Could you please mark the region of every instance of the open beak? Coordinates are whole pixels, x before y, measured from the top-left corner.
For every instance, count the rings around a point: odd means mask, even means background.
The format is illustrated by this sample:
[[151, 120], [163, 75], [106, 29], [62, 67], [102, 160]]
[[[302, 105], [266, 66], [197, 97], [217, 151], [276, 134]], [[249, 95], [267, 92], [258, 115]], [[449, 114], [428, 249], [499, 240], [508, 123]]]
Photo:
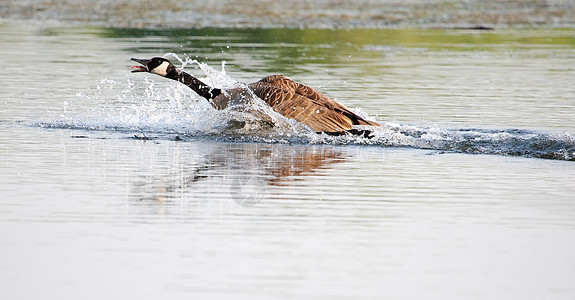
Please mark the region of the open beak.
[[150, 62], [150, 59], [143, 59], [131, 58], [131, 60], [139, 63], [143, 65], [144, 66], [135, 66], [131, 67], [131, 72], [148, 72], [147, 64]]

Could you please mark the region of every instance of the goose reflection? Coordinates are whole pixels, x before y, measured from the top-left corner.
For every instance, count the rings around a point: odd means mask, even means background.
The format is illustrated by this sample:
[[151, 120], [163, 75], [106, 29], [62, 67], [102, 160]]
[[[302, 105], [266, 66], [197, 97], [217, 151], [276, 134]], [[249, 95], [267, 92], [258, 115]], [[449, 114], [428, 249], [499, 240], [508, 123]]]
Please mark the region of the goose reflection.
[[159, 170], [150, 174], [140, 174], [139, 179], [132, 183], [131, 198], [148, 203], [170, 202], [176, 199], [184, 200], [188, 204], [218, 199], [230, 198], [235, 202], [243, 206], [253, 206], [264, 199], [266, 189], [273, 187], [284, 187], [289, 186], [309, 176], [323, 176], [321, 170], [327, 170], [336, 164], [344, 162], [350, 155], [332, 146], [318, 145], [294, 145], [272, 144], [238, 143], [201, 143], [202, 150], [191, 157], [179, 154], [173, 163], [177, 168], [169, 168], [163, 171]]

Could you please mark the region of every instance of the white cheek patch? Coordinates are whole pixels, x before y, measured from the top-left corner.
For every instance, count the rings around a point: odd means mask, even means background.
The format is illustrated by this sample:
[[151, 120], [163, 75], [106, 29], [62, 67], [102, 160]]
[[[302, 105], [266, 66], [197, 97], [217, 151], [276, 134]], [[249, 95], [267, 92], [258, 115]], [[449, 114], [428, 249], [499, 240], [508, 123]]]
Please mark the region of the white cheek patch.
[[151, 70], [150, 72], [161, 76], [166, 76], [167, 74], [167, 69], [169, 65], [169, 63], [164, 61], [164, 62], [157, 67]]

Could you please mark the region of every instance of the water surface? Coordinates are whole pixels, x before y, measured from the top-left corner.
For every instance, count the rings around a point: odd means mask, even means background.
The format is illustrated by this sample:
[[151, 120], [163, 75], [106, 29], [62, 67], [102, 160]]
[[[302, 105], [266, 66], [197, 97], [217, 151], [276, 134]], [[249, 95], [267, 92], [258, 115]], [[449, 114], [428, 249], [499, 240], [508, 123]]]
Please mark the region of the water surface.
[[[572, 283], [575, 278], [575, 218], [573, 148], [575, 37], [572, 30], [508, 30], [488, 32], [425, 30], [305, 30], [256, 29], [146, 30], [81, 27], [24, 27], [0, 25], [0, 54], [11, 59], [0, 75], [4, 88], [0, 92], [0, 237], [0, 299], [26, 299], [44, 297], [69, 299], [136, 298], [299, 298], [338, 299], [384, 297], [394, 299], [432, 298], [571, 299], [575, 294]], [[253, 81], [275, 72], [312, 86], [383, 125], [372, 139], [322, 137], [278, 117], [279, 127], [269, 132], [258, 128], [231, 130], [221, 124], [250, 116], [232, 111], [217, 112], [187, 89], [159, 77], [129, 73], [130, 57], [149, 57], [170, 53], [206, 64], [189, 63], [185, 69], [218, 85]]]

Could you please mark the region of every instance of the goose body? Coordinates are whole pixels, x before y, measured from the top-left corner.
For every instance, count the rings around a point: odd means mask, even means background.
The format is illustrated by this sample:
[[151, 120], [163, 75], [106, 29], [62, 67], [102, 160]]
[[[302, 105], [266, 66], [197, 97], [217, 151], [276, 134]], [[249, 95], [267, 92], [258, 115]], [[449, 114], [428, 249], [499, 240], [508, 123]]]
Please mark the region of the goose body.
[[[317, 133], [340, 134], [352, 133], [359, 134], [366, 134], [365, 130], [352, 130], [353, 125], [363, 125], [380, 126], [375, 122], [366, 120], [354, 113], [342, 104], [324, 95], [310, 87], [293, 81], [282, 75], [270, 75], [256, 82], [246, 85], [248, 89], [264, 101], [277, 112], [288, 118], [293, 119], [308, 126]], [[132, 72], [148, 72], [181, 82], [209, 101], [214, 108], [220, 110], [238, 103], [248, 95], [249, 91], [244, 88], [237, 88], [225, 90], [210, 87], [191, 75], [179, 69], [166, 59], [161, 57], [156, 57], [151, 59], [131, 59], [143, 65], [132, 67]]]

